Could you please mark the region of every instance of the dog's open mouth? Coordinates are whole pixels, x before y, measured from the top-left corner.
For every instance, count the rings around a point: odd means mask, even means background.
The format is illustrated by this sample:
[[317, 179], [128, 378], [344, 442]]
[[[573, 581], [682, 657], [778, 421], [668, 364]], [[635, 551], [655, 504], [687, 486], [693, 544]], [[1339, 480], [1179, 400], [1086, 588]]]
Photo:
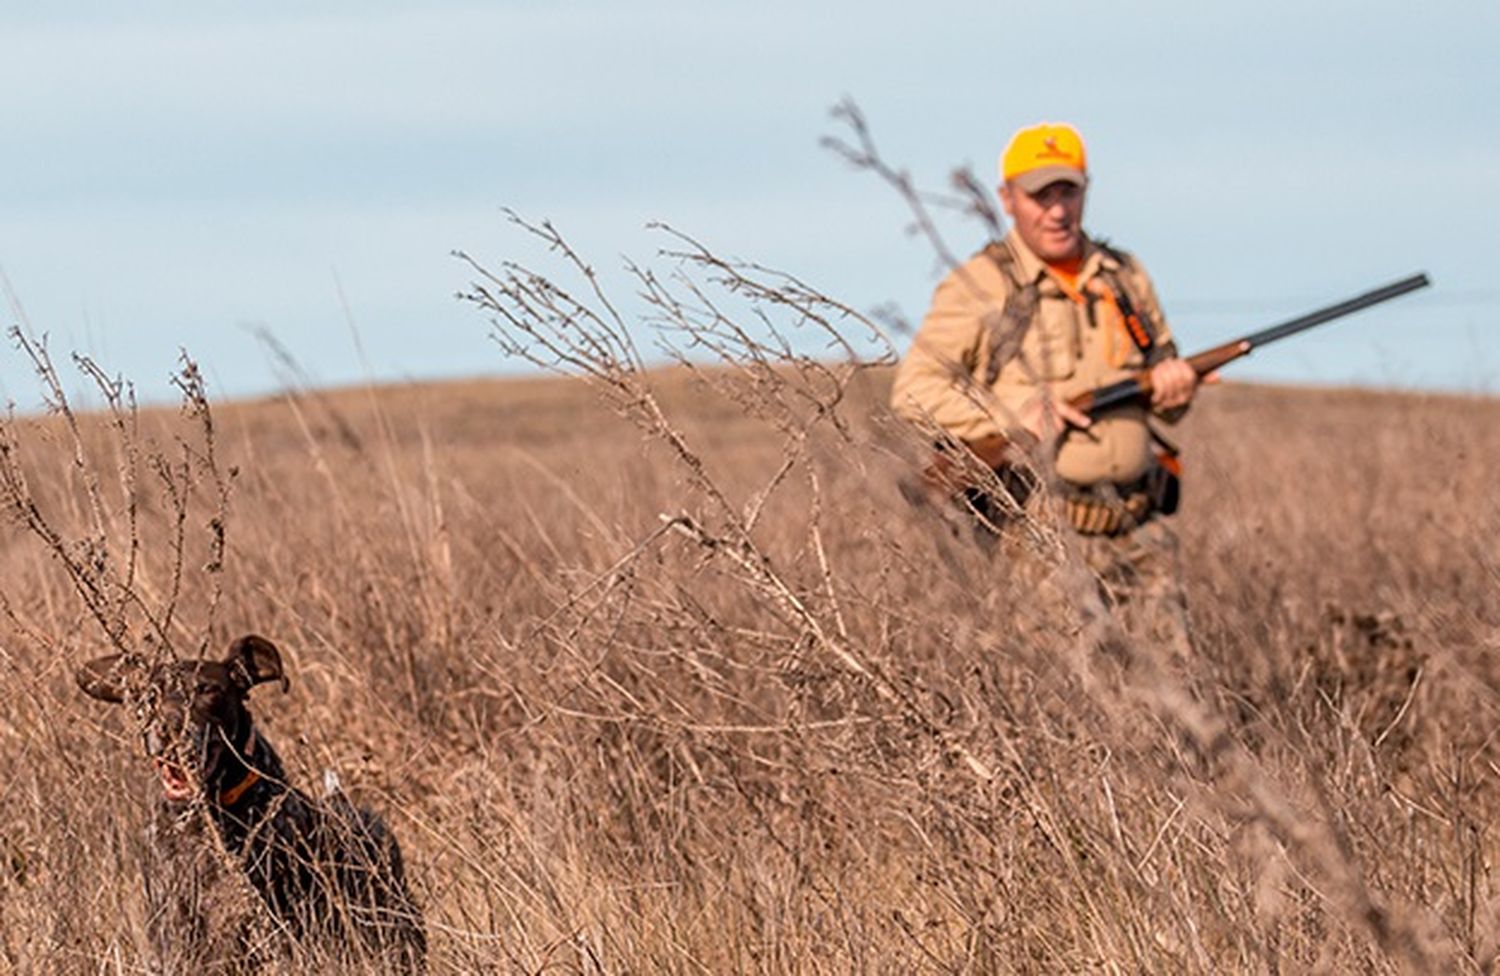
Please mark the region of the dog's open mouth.
[[171, 801], [184, 801], [192, 798], [194, 794], [193, 783], [186, 770], [176, 763], [157, 757], [152, 760], [160, 779], [165, 796]]

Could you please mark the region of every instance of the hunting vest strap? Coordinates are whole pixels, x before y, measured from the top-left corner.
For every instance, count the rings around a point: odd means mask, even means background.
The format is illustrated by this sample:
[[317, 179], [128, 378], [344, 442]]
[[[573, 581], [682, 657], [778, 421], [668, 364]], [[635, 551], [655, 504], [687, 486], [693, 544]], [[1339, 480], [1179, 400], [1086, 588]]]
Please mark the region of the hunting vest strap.
[[[1127, 333], [1148, 364], [1152, 363], [1153, 353], [1158, 351], [1157, 335], [1158, 331], [1157, 323], [1142, 317], [1135, 301], [1120, 275], [1107, 268], [1101, 268], [1099, 275], [1113, 294], [1116, 305], [1121, 315]], [[1127, 256], [1103, 242], [1095, 242], [1104, 252], [1122, 267], [1129, 263]]]
[[1017, 355], [1034, 318], [1039, 300], [1039, 290], [1036, 282], [1024, 283], [1019, 278], [1015, 254], [1002, 242], [990, 242], [982, 251], [996, 266], [1006, 280], [1009, 288], [999, 317], [986, 317], [988, 336], [988, 354], [983, 381], [984, 387], [992, 386], [1004, 365]]
[[[1009, 287], [1000, 315], [987, 318], [988, 355], [983, 380], [985, 386], [992, 386], [1004, 365], [1016, 356], [1035, 317], [1041, 293], [1036, 282], [1021, 282], [1014, 252], [1002, 242], [990, 242], [983, 251], [1005, 278]], [[1126, 331], [1148, 364], [1159, 349], [1156, 337], [1158, 331], [1156, 323], [1143, 318], [1134, 299], [1121, 277], [1112, 270], [1100, 269], [1099, 276], [1111, 291], [1125, 325]], [[1122, 266], [1128, 263], [1126, 256], [1103, 243], [1097, 243], [1101, 249]]]

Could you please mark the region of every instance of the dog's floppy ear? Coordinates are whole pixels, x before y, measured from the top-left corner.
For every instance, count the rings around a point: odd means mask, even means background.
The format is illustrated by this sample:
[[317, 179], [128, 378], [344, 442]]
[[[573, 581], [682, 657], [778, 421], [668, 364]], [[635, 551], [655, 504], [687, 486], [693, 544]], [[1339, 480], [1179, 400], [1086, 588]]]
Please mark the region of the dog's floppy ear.
[[233, 643], [225, 662], [245, 690], [255, 685], [269, 681], [279, 681], [283, 692], [288, 690], [289, 682], [284, 672], [279, 652], [273, 643], [259, 635], [250, 634], [240, 638]]
[[97, 699], [116, 704], [124, 702], [131, 684], [131, 679], [139, 670], [139, 663], [123, 655], [116, 654], [90, 660], [79, 668], [75, 675], [79, 687], [87, 694]]

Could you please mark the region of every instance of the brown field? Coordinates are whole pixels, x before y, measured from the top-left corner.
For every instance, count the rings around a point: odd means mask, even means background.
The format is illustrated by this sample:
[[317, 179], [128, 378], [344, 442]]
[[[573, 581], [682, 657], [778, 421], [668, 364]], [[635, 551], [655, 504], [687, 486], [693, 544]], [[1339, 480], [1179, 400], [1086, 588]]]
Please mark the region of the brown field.
[[[1500, 941], [1494, 814], [1500, 807], [1500, 564], [1496, 557], [1500, 402], [1427, 396], [1229, 386], [1209, 392], [1180, 429], [1189, 453], [1188, 505], [1178, 519], [1199, 658], [1185, 677], [1102, 654], [1076, 614], [1040, 618], [1006, 563], [903, 501], [894, 484], [912, 450], [882, 411], [886, 373], [860, 373], [838, 409], [848, 428], [816, 427], [804, 454], [785, 454], [786, 434], [678, 369], [644, 377], [702, 471], [655, 435], [618, 418], [577, 380], [473, 382], [304, 395], [214, 407], [213, 458], [200, 421], [173, 410], [141, 412], [136, 430], [83, 415], [76, 448], [62, 418], [10, 422], [7, 503], [31, 497], [56, 544], [11, 517], [4, 530], [0, 682], [0, 970], [21, 973], [133, 973], [148, 967], [139, 866], [146, 804], [156, 785], [127, 719], [76, 690], [72, 668], [109, 646], [105, 625], [190, 655], [253, 630], [277, 640], [289, 662], [291, 692], [257, 688], [251, 705], [301, 785], [313, 789], [327, 766], [396, 828], [429, 925], [434, 973], [1491, 972]], [[789, 471], [742, 540], [720, 500], [743, 514], [788, 456]], [[222, 567], [211, 565], [217, 474], [229, 486]]]

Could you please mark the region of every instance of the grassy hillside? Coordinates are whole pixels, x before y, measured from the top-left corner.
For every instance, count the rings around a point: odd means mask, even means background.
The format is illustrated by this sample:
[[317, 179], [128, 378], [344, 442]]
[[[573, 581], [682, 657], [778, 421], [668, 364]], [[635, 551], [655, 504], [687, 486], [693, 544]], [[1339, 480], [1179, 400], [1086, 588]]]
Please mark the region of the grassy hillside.
[[[127, 715], [81, 696], [70, 673], [122, 626], [124, 643], [192, 656], [255, 630], [281, 645], [292, 688], [257, 688], [251, 707], [304, 787], [329, 767], [396, 828], [429, 923], [435, 972], [1026, 972], [1490, 972], [1499, 944], [1493, 818], [1500, 803], [1500, 565], [1496, 555], [1500, 402], [1230, 386], [1208, 392], [1181, 428], [1190, 464], [1181, 536], [1198, 653], [1185, 674], [1162, 670], [1152, 648], [1104, 655], [1085, 607], [1038, 603], [1018, 548], [980, 549], [933, 511], [911, 509], [894, 485], [916, 450], [882, 410], [888, 376], [863, 373], [837, 408], [846, 425], [797, 441], [744, 409], [767, 389], [743, 384], [723, 396], [679, 369], [646, 378], [690, 454], [618, 417], [579, 381], [477, 382], [318, 394], [214, 407], [212, 435], [189, 413], [147, 412], [133, 429], [84, 416], [75, 442], [61, 418], [10, 423], [8, 502], [32, 498], [56, 545], [12, 517], [3, 530], [0, 633], [0, 971], [143, 972], [142, 825], [155, 782]], [[65, 570], [72, 562], [101, 594], [91, 611]]]

